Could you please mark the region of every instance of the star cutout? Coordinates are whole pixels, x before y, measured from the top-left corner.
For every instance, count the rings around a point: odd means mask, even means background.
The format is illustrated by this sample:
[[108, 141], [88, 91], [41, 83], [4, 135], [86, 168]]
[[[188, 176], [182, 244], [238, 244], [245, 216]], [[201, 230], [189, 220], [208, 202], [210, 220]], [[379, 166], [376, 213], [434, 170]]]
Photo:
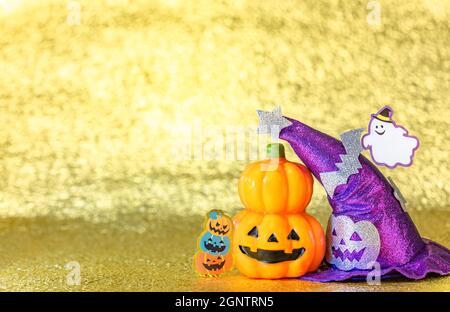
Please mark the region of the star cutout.
[[258, 118], [259, 116], [258, 134], [271, 134], [273, 140], [278, 140], [279, 134], [282, 129], [293, 124], [289, 120], [282, 116], [281, 107], [277, 106], [272, 112], [268, 111], [257, 110]]

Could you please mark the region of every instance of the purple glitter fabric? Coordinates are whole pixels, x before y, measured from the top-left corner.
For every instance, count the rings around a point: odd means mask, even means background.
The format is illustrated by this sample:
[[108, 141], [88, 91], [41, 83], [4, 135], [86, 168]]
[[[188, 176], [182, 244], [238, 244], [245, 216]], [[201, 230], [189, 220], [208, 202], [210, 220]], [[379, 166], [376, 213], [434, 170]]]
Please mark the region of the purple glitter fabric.
[[[337, 187], [332, 198], [328, 197], [329, 202], [333, 212], [333, 218], [348, 217], [356, 224], [362, 221], [367, 221], [373, 224], [378, 231], [380, 243], [379, 253], [376, 260], [381, 265], [381, 275], [397, 272], [410, 279], [420, 279], [432, 272], [444, 275], [450, 274], [450, 251], [446, 248], [435, 243], [422, 238], [408, 214], [403, 210], [399, 202], [394, 195], [394, 190], [382, 173], [367, 159], [360, 154], [359, 159], [362, 166], [356, 174], [351, 175], [346, 183]], [[289, 142], [296, 153], [321, 184], [320, 173], [338, 171], [336, 164], [342, 161], [340, 155], [346, 154], [345, 148], [339, 140], [318, 131], [298, 121], [287, 118], [294, 124], [283, 129], [280, 134], [280, 138]], [[330, 268], [303, 276], [302, 279], [321, 282], [345, 280], [350, 278], [366, 276], [371, 270], [356, 269], [348, 270], [341, 270], [331, 265]]]

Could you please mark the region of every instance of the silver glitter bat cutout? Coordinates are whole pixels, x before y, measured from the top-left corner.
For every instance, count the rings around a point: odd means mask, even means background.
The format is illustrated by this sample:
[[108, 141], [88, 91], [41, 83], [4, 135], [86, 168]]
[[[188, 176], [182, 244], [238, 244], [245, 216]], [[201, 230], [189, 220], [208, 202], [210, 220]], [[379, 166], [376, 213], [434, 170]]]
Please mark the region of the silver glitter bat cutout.
[[272, 112], [268, 111], [256, 110], [259, 117], [258, 134], [271, 134], [274, 141], [277, 141], [279, 138], [279, 134], [282, 129], [291, 125], [292, 124], [289, 120], [282, 116], [281, 107], [277, 106]]
[[403, 210], [406, 211], [406, 206], [407, 202], [405, 198], [398, 187], [390, 176], [388, 179], [391, 185], [394, 190], [394, 196], [399, 202]]
[[342, 162], [336, 164], [339, 170], [331, 172], [320, 173], [320, 178], [327, 193], [331, 197], [333, 197], [336, 187], [343, 184], [346, 184], [349, 176], [358, 173], [358, 171], [361, 167], [359, 160], [359, 156], [362, 150], [363, 150], [360, 141], [361, 133], [365, 130], [362, 128], [358, 129], [354, 129], [341, 134], [341, 140], [347, 153], [340, 156]]

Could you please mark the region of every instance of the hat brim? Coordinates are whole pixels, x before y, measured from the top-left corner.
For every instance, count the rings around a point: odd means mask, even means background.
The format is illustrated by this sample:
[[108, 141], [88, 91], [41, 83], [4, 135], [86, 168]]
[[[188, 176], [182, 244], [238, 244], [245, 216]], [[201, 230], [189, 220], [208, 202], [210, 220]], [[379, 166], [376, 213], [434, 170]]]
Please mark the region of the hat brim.
[[390, 123], [394, 122], [392, 120], [388, 118], [384, 119], [380, 118], [379, 115], [372, 115], [372, 117], [379, 120], [385, 122]]
[[[441, 275], [448, 275], [450, 272], [450, 251], [446, 248], [432, 241], [423, 238], [425, 244], [424, 248], [416, 257], [406, 264], [398, 267], [395, 266], [381, 269], [381, 278], [383, 279], [401, 276], [414, 280], [423, 279], [428, 273], [435, 273]], [[319, 282], [327, 282], [351, 280], [366, 280], [367, 275], [373, 271], [369, 270], [361, 270], [343, 271], [333, 267], [329, 267], [322, 270], [299, 277], [303, 280]]]

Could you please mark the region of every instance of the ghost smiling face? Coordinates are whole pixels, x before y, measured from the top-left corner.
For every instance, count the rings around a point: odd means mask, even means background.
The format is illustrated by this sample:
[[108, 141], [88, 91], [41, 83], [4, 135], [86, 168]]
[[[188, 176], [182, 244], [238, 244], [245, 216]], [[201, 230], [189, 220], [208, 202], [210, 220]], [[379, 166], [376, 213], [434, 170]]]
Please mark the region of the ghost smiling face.
[[327, 262], [335, 266], [341, 270], [348, 271], [354, 269], [358, 269], [367, 270], [369, 263], [376, 260], [380, 251], [380, 237], [377, 229], [370, 221], [362, 221], [354, 223], [350, 217], [346, 216], [336, 216], [332, 215], [330, 218], [327, 231], [327, 247], [326, 258]]
[[390, 118], [392, 114], [392, 110], [385, 108], [382, 112], [388, 110], [389, 117], [378, 114], [372, 116], [371, 120], [368, 127], [369, 133], [362, 137], [362, 142], [363, 148], [371, 150], [370, 151], [373, 161], [379, 165], [383, 165], [393, 169], [397, 166], [410, 166], [412, 163], [415, 150], [419, 147], [419, 142], [417, 138], [408, 135], [408, 131], [404, 128], [395, 124]]

